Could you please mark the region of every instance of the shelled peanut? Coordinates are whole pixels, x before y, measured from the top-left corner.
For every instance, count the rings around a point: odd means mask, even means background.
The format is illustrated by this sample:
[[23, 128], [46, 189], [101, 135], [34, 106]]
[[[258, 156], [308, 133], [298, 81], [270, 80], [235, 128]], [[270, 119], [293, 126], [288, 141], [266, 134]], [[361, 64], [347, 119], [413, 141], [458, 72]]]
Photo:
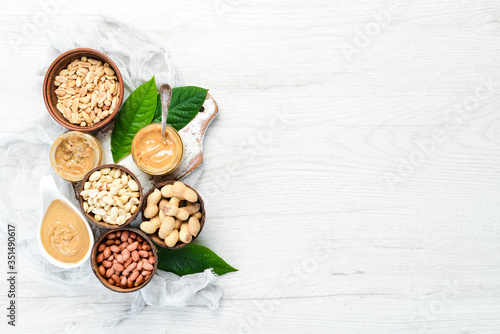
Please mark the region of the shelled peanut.
[[88, 180], [84, 185], [84, 189], [80, 194], [82, 198], [83, 208], [86, 213], [93, 216], [96, 221], [103, 221], [109, 224], [123, 225], [137, 211], [140, 201], [140, 197], [139, 186], [135, 180], [125, 172], [119, 169], [103, 168], [91, 174]]
[[106, 237], [99, 245], [97, 250], [96, 259], [99, 274], [111, 284], [124, 288], [130, 288], [139, 286], [148, 280], [151, 276], [154, 268], [155, 260], [151, 247], [146, 240], [136, 233], [126, 230], [109, 233]]
[[58, 88], [54, 91], [57, 97], [57, 108], [66, 119], [72, 123], [82, 126], [89, 126], [94, 125], [115, 112], [118, 107], [118, 102], [120, 94], [120, 85], [114, 71], [109, 64], [93, 58], [82, 57], [73, 60], [65, 69], [62, 69], [54, 79], [54, 85]]
[[152, 234], [158, 231], [158, 236], [162, 239], [168, 247], [173, 247], [179, 242], [186, 243], [190, 243], [193, 237], [197, 236], [201, 227], [200, 223], [202, 215], [200, 211], [201, 207], [196, 192], [189, 188], [183, 183], [178, 181], [171, 185], [166, 185], [160, 189], [155, 189], [147, 198], [147, 204], [144, 210], [144, 218], [150, 219], [141, 223], [140, 227], [145, 233]]

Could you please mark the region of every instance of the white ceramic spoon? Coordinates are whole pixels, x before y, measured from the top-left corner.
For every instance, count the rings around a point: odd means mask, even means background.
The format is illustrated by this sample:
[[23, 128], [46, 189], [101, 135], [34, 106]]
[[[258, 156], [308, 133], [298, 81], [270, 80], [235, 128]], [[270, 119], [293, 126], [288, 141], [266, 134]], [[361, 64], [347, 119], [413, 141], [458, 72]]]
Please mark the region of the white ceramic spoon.
[[[59, 191], [52, 176], [46, 174], [40, 181], [40, 192], [42, 200], [42, 210], [38, 230], [37, 240], [41, 252], [49, 262], [61, 268], [74, 268], [79, 266], [89, 258], [94, 241], [94, 237], [90, 225], [78, 208], [74, 205], [64, 196]], [[59, 261], [50, 256], [42, 245], [41, 238], [41, 227], [46, 212], [50, 204], [57, 199], [61, 200], [77, 213], [84, 222], [89, 235], [90, 245], [89, 249], [83, 259], [78, 262], [70, 264]]]

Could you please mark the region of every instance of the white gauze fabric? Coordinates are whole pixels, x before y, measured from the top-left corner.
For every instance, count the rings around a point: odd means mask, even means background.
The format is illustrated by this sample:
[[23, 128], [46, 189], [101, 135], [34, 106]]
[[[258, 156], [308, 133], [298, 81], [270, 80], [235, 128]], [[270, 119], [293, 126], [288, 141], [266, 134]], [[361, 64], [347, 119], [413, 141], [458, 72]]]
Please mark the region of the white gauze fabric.
[[[0, 208], [5, 223], [0, 225], [0, 232], [6, 240], [7, 224], [12, 222], [16, 227], [19, 248], [24, 251], [17, 256], [26, 255], [36, 266], [42, 275], [64, 284], [70, 284], [76, 288], [89, 293], [100, 294], [100, 284], [92, 272], [89, 259], [80, 267], [73, 269], [61, 269], [49, 263], [40, 253], [36, 239], [37, 228], [41, 215], [41, 201], [39, 191], [39, 181], [42, 176], [49, 174], [53, 176], [61, 192], [76, 203], [69, 183], [59, 178], [51, 168], [49, 160], [50, 146], [57, 136], [66, 130], [52, 120], [45, 109], [42, 99], [40, 99], [40, 115], [45, 115], [25, 130], [0, 141], [0, 167], [2, 171], [0, 175]], [[159, 83], [167, 82], [172, 86], [180, 82], [165, 47], [131, 27], [110, 19], [101, 18], [94, 24], [87, 22], [62, 29], [55, 28], [47, 33], [51, 48], [46, 66], [38, 73], [40, 85], [49, 63], [61, 53], [77, 47], [89, 47], [104, 52], [117, 64], [122, 74], [126, 90], [125, 97], [138, 86], [148, 80], [154, 75]], [[217, 276], [208, 268], [205, 272], [181, 277], [171, 273], [159, 270], [150, 283], [142, 289], [133, 293], [135, 297], [130, 310], [119, 315], [106, 325], [112, 326], [117, 324], [123, 319], [139, 312], [147, 305], [158, 307], [171, 306], [181, 307], [189, 305], [198, 306], [206, 306], [212, 309], [217, 309], [222, 293]], [[193, 186], [202, 172], [202, 167], [186, 182]], [[97, 228], [93, 228], [96, 238], [100, 232]], [[19, 263], [24, 263], [25, 259], [21, 258]], [[33, 203], [29, 207], [24, 203]]]

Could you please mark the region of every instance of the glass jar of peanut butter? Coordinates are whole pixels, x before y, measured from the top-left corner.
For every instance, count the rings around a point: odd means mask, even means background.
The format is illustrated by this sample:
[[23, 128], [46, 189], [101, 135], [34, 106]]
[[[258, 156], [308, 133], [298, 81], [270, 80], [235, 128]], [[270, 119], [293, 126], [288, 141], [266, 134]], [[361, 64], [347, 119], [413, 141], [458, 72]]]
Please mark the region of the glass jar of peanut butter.
[[70, 131], [59, 136], [54, 142], [50, 150], [50, 158], [51, 164], [57, 174], [62, 178], [68, 181], [73, 182], [81, 181], [87, 172], [101, 164], [103, 154], [102, 150], [102, 146], [98, 139], [89, 134], [77, 131]]
[[131, 147], [131, 151], [132, 157], [136, 165], [144, 172], [151, 175], [165, 175], [170, 173], [176, 169], [181, 163], [184, 151], [183, 142], [177, 131], [172, 127], [166, 124], [165, 137], [161, 136], [161, 124], [157, 123], [153, 123], [141, 129], [134, 137]]

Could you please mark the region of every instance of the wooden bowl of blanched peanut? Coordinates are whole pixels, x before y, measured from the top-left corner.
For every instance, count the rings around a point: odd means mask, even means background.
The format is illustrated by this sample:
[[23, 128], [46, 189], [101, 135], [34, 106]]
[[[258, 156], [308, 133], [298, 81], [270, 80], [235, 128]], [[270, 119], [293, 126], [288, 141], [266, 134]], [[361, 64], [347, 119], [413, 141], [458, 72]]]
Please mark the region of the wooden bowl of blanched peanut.
[[143, 222], [141, 223], [140, 228], [143, 232], [150, 236], [153, 242], [159, 246], [169, 249], [176, 249], [184, 247], [190, 243], [199, 236], [203, 228], [205, 220], [205, 212], [204, 203], [201, 197], [197, 191], [191, 187], [179, 181], [167, 181], [157, 185], [153, 188], [145, 195], [142, 207]]
[[142, 188], [136, 175], [123, 166], [115, 164], [101, 165], [89, 171], [84, 177], [80, 185], [79, 192], [79, 197], [80, 207], [84, 215], [96, 226], [108, 229], [118, 229], [127, 225], [135, 219], [139, 212], [142, 204]]

